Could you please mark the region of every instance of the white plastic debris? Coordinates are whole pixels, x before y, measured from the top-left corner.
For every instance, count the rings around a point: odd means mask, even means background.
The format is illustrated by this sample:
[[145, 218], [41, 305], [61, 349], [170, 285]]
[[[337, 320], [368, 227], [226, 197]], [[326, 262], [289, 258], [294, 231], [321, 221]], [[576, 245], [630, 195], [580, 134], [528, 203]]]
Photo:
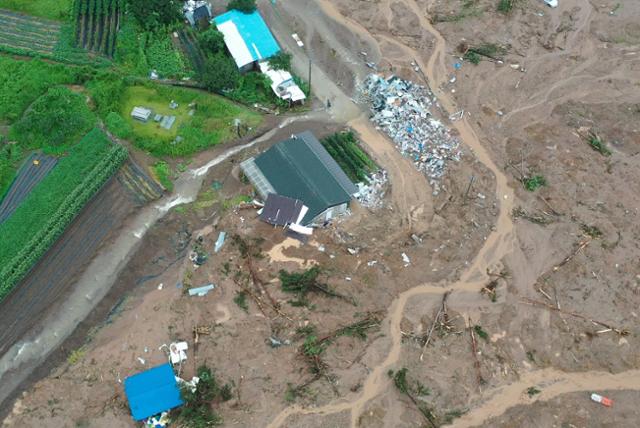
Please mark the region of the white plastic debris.
[[188, 349], [188, 342], [175, 342], [170, 344], [169, 348], [170, 352], [170, 359], [172, 364], [174, 365], [186, 360], [187, 356], [186, 352]]
[[319, 250], [317, 251], [324, 252], [325, 252], [325, 246], [323, 245], [319, 245], [317, 249]]
[[402, 259], [406, 267], [411, 263], [410, 259], [407, 254], [403, 252], [402, 255]]
[[373, 265], [377, 264], [377, 260], [374, 260], [370, 261], [366, 264], [370, 267], [375, 266]]
[[139, 362], [143, 365], [145, 365], [146, 362], [145, 359], [144, 359], [140, 357], [137, 358]]
[[163, 283], [160, 283], [157, 287], [158, 290], [162, 290], [163, 288]]

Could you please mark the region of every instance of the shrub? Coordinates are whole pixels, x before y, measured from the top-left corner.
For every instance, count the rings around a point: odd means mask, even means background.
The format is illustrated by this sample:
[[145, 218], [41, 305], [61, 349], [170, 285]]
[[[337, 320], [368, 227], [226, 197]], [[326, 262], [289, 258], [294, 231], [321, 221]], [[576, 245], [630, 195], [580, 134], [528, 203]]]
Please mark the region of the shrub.
[[79, 136], [84, 134], [95, 125], [96, 119], [86, 104], [84, 96], [73, 92], [65, 87], [52, 87], [48, 92], [37, 99], [25, 113], [21, 119], [15, 123], [11, 131], [11, 137], [32, 148], [40, 148], [48, 145], [58, 147], [67, 145], [76, 140]]
[[197, 37], [201, 47], [205, 50], [207, 54], [215, 54], [220, 52], [224, 52], [225, 46], [224, 37], [221, 32], [217, 30], [216, 26], [210, 26], [207, 30], [200, 32]]
[[211, 369], [203, 365], [198, 368], [197, 373], [199, 380], [194, 391], [188, 385], [182, 389], [181, 394], [185, 403], [178, 411], [177, 418], [178, 426], [184, 426], [192, 428], [204, 428], [222, 424], [222, 419], [214, 410], [212, 406], [213, 402], [227, 401], [232, 398], [232, 387], [230, 384], [220, 385]]
[[238, 10], [244, 13], [251, 13], [255, 11], [257, 7], [256, 4], [256, 0], [230, 0], [227, 7], [227, 10]]
[[497, 9], [498, 11], [504, 14], [508, 14], [512, 10], [513, 6], [513, 0], [499, 0], [498, 6]]
[[166, 162], [162, 161], [159, 161], [154, 164], [153, 169], [154, 174], [163, 187], [168, 191], [171, 192], [173, 191], [173, 183], [171, 179], [172, 173], [170, 166]]
[[234, 62], [228, 57], [221, 53], [219, 53], [207, 58], [205, 65], [205, 69], [201, 77], [202, 83], [211, 91], [219, 93], [224, 90], [231, 90], [237, 87], [240, 78], [240, 74]]
[[522, 182], [526, 190], [533, 192], [539, 188], [545, 186], [547, 182], [543, 175], [535, 175], [535, 176], [524, 178]]
[[110, 113], [119, 110], [120, 102], [127, 85], [122, 77], [110, 72], [108, 73], [98, 73], [87, 85], [88, 92], [92, 99], [100, 116], [105, 117]]
[[291, 71], [291, 65], [292, 55], [282, 50], [267, 60], [271, 66], [274, 70], [280, 70]]
[[164, 25], [170, 25], [178, 21], [181, 16], [181, 8], [184, 2], [176, 0], [128, 0], [129, 10], [141, 25], [148, 30], [152, 30]]
[[131, 125], [119, 114], [115, 112], [111, 112], [106, 116], [105, 123], [108, 130], [117, 137], [123, 139], [127, 139], [131, 137], [133, 133], [133, 129]]

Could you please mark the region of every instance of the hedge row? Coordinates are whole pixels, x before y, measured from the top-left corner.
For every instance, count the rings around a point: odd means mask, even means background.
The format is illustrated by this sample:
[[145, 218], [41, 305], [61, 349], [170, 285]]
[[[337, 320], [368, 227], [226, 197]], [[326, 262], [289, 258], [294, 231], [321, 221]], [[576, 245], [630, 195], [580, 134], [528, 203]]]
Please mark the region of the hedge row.
[[19, 281], [24, 278], [34, 265], [57, 240], [86, 204], [98, 191], [113, 174], [117, 171], [128, 156], [127, 150], [119, 145], [114, 145], [104, 157], [95, 165], [91, 171], [73, 191], [67, 196], [59, 207], [48, 220], [15, 255], [0, 271], [0, 301], [5, 298]]

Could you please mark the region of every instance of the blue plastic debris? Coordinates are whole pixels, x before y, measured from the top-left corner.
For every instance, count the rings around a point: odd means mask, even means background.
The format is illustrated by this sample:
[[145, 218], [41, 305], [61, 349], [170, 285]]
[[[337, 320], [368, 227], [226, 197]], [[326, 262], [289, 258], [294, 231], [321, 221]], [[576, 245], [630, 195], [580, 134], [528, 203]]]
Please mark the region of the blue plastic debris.
[[134, 421], [140, 421], [163, 412], [180, 406], [184, 404], [181, 398], [173, 370], [170, 364], [166, 363], [129, 377], [124, 380], [124, 387]]
[[463, 65], [459, 62], [458, 62], [454, 64], [454, 68], [457, 70], [459, 70], [462, 66]]
[[215, 244], [214, 251], [216, 253], [218, 253], [222, 247], [225, 241], [226, 236], [226, 232], [222, 231], [219, 234], [219, 235]]

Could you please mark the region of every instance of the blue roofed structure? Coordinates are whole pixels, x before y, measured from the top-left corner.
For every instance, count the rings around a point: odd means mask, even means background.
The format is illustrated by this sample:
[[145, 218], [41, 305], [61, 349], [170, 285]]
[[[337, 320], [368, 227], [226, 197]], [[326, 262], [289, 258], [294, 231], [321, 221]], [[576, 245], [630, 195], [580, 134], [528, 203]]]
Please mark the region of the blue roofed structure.
[[260, 14], [257, 10], [252, 13], [247, 14], [236, 10], [232, 10], [214, 18], [214, 22], [218, 30], [223, 34], [226, 46], [234, 59], [238, 68], [244, 71], [251, 69], [259, 61], [267, 59], [280, 52], [280, 47]]
[[172, 367], [167, 363], [150, 369], [135, 375], [129, 377], [124, 380], [124, 387], [131, 411], [134, 420], [139, 421], [160, 413], [180, 406], [184, 404], [181, 398], [179, 390]]

